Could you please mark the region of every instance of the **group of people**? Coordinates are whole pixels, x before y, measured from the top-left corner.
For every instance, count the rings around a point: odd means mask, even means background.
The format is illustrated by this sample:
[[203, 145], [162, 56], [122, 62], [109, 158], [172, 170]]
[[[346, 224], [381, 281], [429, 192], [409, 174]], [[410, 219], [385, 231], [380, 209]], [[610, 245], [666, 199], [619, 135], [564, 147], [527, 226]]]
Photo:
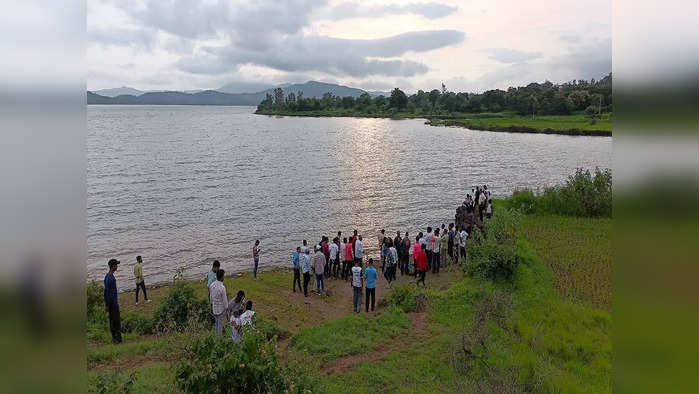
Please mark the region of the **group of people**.
[[[307, 298], [312, 275], [314, 279], [314, 291], [319, 294], [326, 293], [326, 278], [347, 281], [353, 288], [353, 308], [356, 313], [361, 313], [363, 292], [366, 300], [365, 311], [375, 310], [377, 270], [373, 258], [368, 258], [366, 270], [363, 265], [365, 255], [362, 235], [355, 229], [351, 237], [343, 237], [340, 230], [331, 242], [327, 236], [322, 236], [319, 242], [313, 246], [313, 255], [306, 239], [292, 254], [293, 272], [292, 290], [296, 293], [296, 286]], [[426, 273], [431, 270], [435, 275], [443, 267], [457, 263], [466, 258], [466, 245], [470, 230], [451, 223], [440, 227], [426, 227], [426, 233], [420, 232], [415, 236], [413, 243], [407, 231], [402, 237], [398, 230], [395, 237], [386, 236], [384, 228], [378, 236], [378, 246], [380, 250], [380, 269], [390, 288], [397, 277], [398, 270], [404, 276], [414, 276], [416, 285], [425, 284]], [[254, 324], [252, 301], [246, 300], [244, 291], [238, 291], [235, 297], [229, 300], [223, 283], [225, 272], [220, 266], [220, 262], [216, 259], [206, 277], [212, 313], [218, 335], [222, 335], [227, 325], [231, 325], [233, 340], [241, 341], [242, 327]], [[109, 270], [104, 279], [104, 296], [114, 343], [122, 343], [115, 273], [120, 262], [111, 258], [108, 263]], [[468, 193], [463, 204], [469, 212], [477, 212], [481, 219], [492, 217], [492, 201], [486, 184], [472, 189], [473, 196]], [[139, 291], [143, 292], [144, 299], [149, 303], [143, 276], [141, 256], [137, 256], [134, 268], [134, 276], [136, 283], [136, 306], [139, 302]], [[252, 251], [254, 280], [258, 279], [258, 269], [261, 250], [260, 241], [256, 239]]]
[[[239, 290], [234, 298], [228, 300], [226, 288], [224, 284], [225, 272], [220, 266], [220, 261], [214, 260], [211, 270], [207, 274], [206, 280], [209, 293], [209, 298], [211, 306], [211, 311], [215, 321], [217, 335], [223, 335], [227, 325], [230, 324], [232, 338], [237, 343], [242, 340], [242, 331], [244, 326], [254, 324], [254, 313], [252, 300], [246, 300], [244, 290]], [[259, 241], [257, 241], [255, 246], [259, 246]]]
[[485, 212], [485, 218], [490, 219], [492, 216], [492, 204], [491, 193], [486, 185], [481, 186], [483, 187], [477, 186], [471, 190], [471, 194], [467, 194], [465, 201], [463, 203], [466, 207], [468, 212], [473, 212], [477, 213], [482, 224]]

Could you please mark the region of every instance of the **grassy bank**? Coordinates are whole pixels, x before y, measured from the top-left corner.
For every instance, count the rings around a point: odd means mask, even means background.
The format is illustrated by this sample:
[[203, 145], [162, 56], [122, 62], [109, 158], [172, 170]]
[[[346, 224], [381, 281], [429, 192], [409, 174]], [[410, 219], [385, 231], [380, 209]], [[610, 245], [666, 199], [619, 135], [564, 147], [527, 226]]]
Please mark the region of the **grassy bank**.
[[358, 117], [404, 119], [415, 118], [428, 119], [426, 123], [435, 126], [447, 126], [462, 127], [471, 129], [504, 132], [558, 134], [571, 135], [612, 136], [612, 116], [608, 113], [603, 114], [601, 118], [592, 123], [588, 117], [582, 114], [562, 115], [544, 115], [533, 118], [529, 116], [520, 116], [513, 113], [467, 113], [435, 114], [403, 111], [383, 112], [363, 112], [352, 109], [335, 108], [331, 110], [292, 111], [284, 109], [274, 110], [270, 109], [258, 110], [256, 114], [266, 115], [320, 117]]
[[[575, 218], [535, 213], [521, 217], [522, 238], [517, 242], [516, 251], [521, 261], [510, 281], [495, 281], [466, 275], [460, 266], [452, 266], [437, 275], [428, 275], [426, 288], [416, 288], [409, 277], [402, 277], [390, 290], [383, 279], [379, 280], [377, 312], [358, 315], [351, 313], [351, 292], [346, 282], [329, 280], [330, 296], [306, 298], [290, 289], [291, 273], [287, 271], [264, 272], [260, 281], [253, 281], [250, 275], [225, 279], [229, 293], [244, 288], [259, 315], [276, 326], [277, 350], [284, 365], [300, 370], [313, 381], [314, 392], [493, 392], [525, 391], [542, 392], [611, 392], [611, 317], [606, 309], [611, 296], [610, 279], [604, 268], [610, 260], [610, 220], [594, 218]], [[210, 329], [180, 333], [125, 334], [125, 345], [110, 345], [103, 326], [104, 336], [94, 335], [87, 348], [89, 386], [94, 392], [100, 387], [130, 387], [133, 392], [175, 392], [176, 372], [186, 346], [195, 338], [208, 335]], [[133, 293], [119, 294], [123, 314], [136, 313], [151, 317], [165, 301], [171, 286], [150, 290], [151, 304], [133, 305]], [[206, 298], [206, 290], [203, 283], [191, 283], [198, 298]]]

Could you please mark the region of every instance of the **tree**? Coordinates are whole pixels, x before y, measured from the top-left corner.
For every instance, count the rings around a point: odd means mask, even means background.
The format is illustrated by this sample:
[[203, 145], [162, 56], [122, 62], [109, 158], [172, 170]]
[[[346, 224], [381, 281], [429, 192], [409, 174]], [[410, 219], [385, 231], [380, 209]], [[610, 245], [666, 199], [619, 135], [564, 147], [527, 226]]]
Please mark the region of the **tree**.
[[274, 102], [275, 106], [279, 107], [283, 107], [284, 105], [284, 92], [282, 88], [277, 87], [273, 90], [274, 96]]
[[436, 89], [434, 89], [428, 93], [428, 98], [431, 105], [431, 111], [434, 112], [436, 104], [440, 96], [440, 91]]
[[389, 101], [389, 106], [392, 108], [396, 108], [400, 110], [406, 108], [408, 101], [408, 99], [404, 92], [398, 88], [395, 88], [391, 93]]

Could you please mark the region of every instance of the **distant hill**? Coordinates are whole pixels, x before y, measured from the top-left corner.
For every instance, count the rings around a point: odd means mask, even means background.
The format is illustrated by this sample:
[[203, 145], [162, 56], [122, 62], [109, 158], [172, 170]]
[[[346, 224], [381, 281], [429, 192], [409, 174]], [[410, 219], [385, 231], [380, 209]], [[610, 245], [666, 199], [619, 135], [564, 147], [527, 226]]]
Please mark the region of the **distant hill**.
[[231, 82], [215, 90], [220, 92], [233, 94], [240, 93], [257, 93], [274, 87], [273, 85], [269, 84], [249, 82]]
[[[274, 87], [253, 93], [230, 93], [214, 90], [179, 92], [175, 91], [143, 92], [131, 88], [123, 87], [124, 88], [106, 89], [87, 93], [87, 104], [117, 104], [140, 105], [245, 105], [256, 106], [265, 98], [266, 94], [273, 94]], [[307, 98], [319, 98], [328, 92], [341, 97], [350, 96], [355, 98], [366, 92], [361, 89], [334, 84], [313, 81], [309, 81], [301, 84], [290, 84], [280, 85], [285, 94], [303, 92], [303, 96]], [[243, 85], [233, 85], [229, 84], [221, 88], [241, 89]], [[123, 89], [127, 92], [139, 92], [114, 95], [113, 94]], [[368, 94], [373, 96], [381, 94], [390, 95], [383, 92], [372, 92]], [[107, 94], [100, 94], [106, 90]]]
[[108, 97], [116, 97], [122, 95], [129, 95], [138, 96], [146, 92], [140, 90], [129, 87], [124, 86], [119, 88], [113, 88], [97, 90], [92, 92], [98, 95]]

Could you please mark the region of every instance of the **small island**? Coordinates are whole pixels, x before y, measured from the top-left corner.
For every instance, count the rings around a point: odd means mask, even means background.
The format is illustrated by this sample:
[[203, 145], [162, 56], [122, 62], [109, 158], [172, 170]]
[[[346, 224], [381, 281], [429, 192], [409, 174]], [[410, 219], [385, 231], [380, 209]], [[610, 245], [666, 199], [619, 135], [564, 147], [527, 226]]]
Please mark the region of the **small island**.
[[420, 90], [415, 94], [407, 95], [399, 88], [394, 88], [389, 97], [364, 93], [355, 98], [351, 96], [341, 97], [328, 93], [319, 98], [305, 98], [302, 92], [284, 94], [283, 88], [277, 88], [259, 104], [255, 113], [265, 115], [324, 117], [365, 117], [398, 119], [413, 118], [427, 119], [425, 123], [435, 126], [454, 126], [477, 130], [508, 132], [598, 136], [612, 136], [612, 77], [611, 73], [599, 80], [576, 80], [561, 84], [545, 83], [531, 83], [523, 87], [511, 87], [506, 90], [496, 89], [480, 93], [450, 92], [443, 83], [441, 88], [427, 92]]

